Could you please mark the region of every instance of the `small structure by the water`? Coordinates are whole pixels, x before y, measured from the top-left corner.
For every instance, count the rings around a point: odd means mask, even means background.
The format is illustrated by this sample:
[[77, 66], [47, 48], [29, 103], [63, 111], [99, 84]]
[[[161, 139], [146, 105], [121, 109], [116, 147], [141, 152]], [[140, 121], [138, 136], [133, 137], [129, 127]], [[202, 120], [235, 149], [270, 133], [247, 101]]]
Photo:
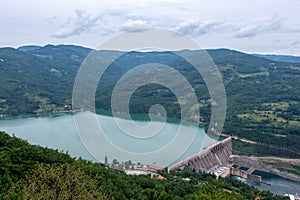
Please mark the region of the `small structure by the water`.
[[146, 171], [140, 170], [125, 170], [125, 174], [128, 175], [137, 175], [135, 176], [142, 175], [147, 175], [151, 173]]
[[297, 195], [290, 194], [286, 194], [283, 196], [289, 197], [290, 200], [300, 200], [300, 195], [295, 194]]
[[140, 163], [132, 163], [132, 164], [128, 166], [128, 168], [124, 170], [125, 174], [130, 175], [140, 176], [141, 175], [150, 175], [151, 178], [154, 178], [159, 180], [163, 180], [166, 178], [156, 172], [164, 170], [164, 168], [154, 165], [144, 165]]

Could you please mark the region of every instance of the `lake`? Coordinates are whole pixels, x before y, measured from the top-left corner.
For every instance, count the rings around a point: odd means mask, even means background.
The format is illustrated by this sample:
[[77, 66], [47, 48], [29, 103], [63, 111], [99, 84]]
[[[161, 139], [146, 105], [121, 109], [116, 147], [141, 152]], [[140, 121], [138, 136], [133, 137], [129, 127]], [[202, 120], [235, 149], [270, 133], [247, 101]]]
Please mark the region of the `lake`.
[[[103, 162], [106, 155], [110, 162], [115, 158], [120, 161], [125, 161], [130, 160], [147, 164], [155, 164], [161, 166], [167, 166], [185, 159], [197, 153], [207, 146], [217, 142], [217, 139], [208, 137], [203, 129], [191, 124], [181, 125], [178, 123], [153, 122], [152, 126], [146, 121], [131, 121], [119, 118], [114, 118], [110, 116], [98, 115], [93, 116], [97, 119], [98, 124], [105, 133], [105, 137], [118, 148], [104, 147], [101, 140], [97, 141], [96, 137], [90, 137], [96, 147], [91, 149], [88, 142], [82, 142], [87, 139], [82, 133], [78, 135], [78, 131], [87, 131], [87, 134], [98, 131], [95, 124], [91, 124], [91, 115], [87, 113], [79, 113], [73, 116], [69, 114], [61, 114], [58, 116], [34, 117], [21, 117], [0, 120], [0, 130], [24, 139], [33, 144], [37, 144], [46, 147], [67, 151], [71, 156], [79, 158], [80, 157], [89, 160]], [[239, 178], [238, 179], [261, 190], [269, 190], [274, 193], [278, 194], [293, 193], [300, 193], [300, 183], [284, 179], [275, 175], [265, 174], [261, 174], [264, 182], [271, 184], [256, 183]], [[189, 141], [188, 146], [183, 153], [178, 151], [182, 150], [181, 143], [170, 144], [170, 141], [174, 141], [174, 138], [181, 133], [180, 142]], [[132, 122], [145, 129], [140, 134], [139, 130], [134, 136], [125, 129], [131, 128]], [[164, 153], [162, 148], [168, 144], [174, 146]], [[78, 124], [78, 120], [82, 121], [81, 125]], [[196, 133], [196, 137], [190, 133]], [[119, 153], [117, 149], [123, 149]], [[123, 128], [118, 127], [121, 124]]]
[[[130, 160], [147, 164], [155, 164], [161, 166], [168, 166], [180, 161], [197, 153], [207, 146], [215, 143], [217, 139], [210, 138], [205, 133], [204, 129], [193, 125], [181, 125], [177, 123], [171, 123], [156, 121], [151, 123], [146, 121], [134, 121], [102, 115], [94, 115], [84, 112], [73, 115], [67, 114], [62, 114], [58, 116], [32, 117], [4, 119], [0, 120], [0, 130], [15, 136], [26, 140], [32, 144], [37, 144], [46, 147], [67, 151], [73, 157], [80, 157], [88, 160], [104, 162], [105, 156], [107, 156], [110, 163], [114, 159], [121, 161], [125, 161]], [[132, 134], [128, 133], [128, 129], [132, 128], [132, 123], [136, 124], [138, 128]], [[101, 135], [98, 130], [99, 125], [105, 134]], [[93, 118], [96, 118], [98, 124], [92, 124]]]

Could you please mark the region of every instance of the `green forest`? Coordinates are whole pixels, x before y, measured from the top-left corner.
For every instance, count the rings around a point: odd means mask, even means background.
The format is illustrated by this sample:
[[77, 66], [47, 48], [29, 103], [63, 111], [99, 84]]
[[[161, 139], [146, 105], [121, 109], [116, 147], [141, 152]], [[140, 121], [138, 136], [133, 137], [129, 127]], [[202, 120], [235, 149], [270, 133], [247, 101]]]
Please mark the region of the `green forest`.
[[[268, 59], [228, 49], [215, 49], [206, 51], [213, 60], [221, 73], [225, 87], [227, 99], [227, 111], [223, 133], [256, 141], [258, 144], [248, 148], [252, 154], [299, 158], [300, 130], [300, 63], [282, 62], [287, 60], [274, 56]], [[4, 117], [23, 114], [40, 115], [46, 115], [56, 112], [69, 111], [72, 107], [72, 90], [76, 74], [82, 62], [91, 51], [91, 49], [69, 45], [47, 45], [43, 47], [14, 49], [10, 48], [0, 48], [0, 71], [1, 75], [0, 84], [0, 116]], [[124, 73], [136, 66], [147, 63], [160, 63], [171, 67], [180, 72], [188, 81], [194, 89], [198, 99], [200, 114], [200, 122], [207, 128], [210, 120], [211, 104], [211, 99], [204, 81], [194, 68], [182, 58], [171, 52], [128, 52], [113, 62], [106, 71], [99, 82], [96, 94], [96, 109], [105, 113], [111, 113], [111, 94], [116, 83]], [[150, 107], [155, 104], [163, 105], [167, 113], [168, 117], [180, 119], [180, 109], [177, 98], [169, 89], [159, 85], [149, 84], [136, 90], [130, 100], [130, 114], [147, 115]], [[102, 55], [109, 56], [114, 55], [115, 51], [103, 51]], [[192, 54], [196, 52], [186, 50], [185, 54]]]
[[165, 177], [165, 180], [151, 179], [149, 175], [137, 176], [129, 176], [114, 170], [101, 163], [95, 163], [78, 158], [72, 158], [66, 153], [51, 149], [29, 144], [28, 142], [9, 135], [0, 131], [0, 199], [113, 199], [117, 200], [132, 199], [141, 199], [146, 200], [161, 199], [185, 199], [190, 200], [199, 199], [234, 200], [253, 199], [258, 196], [264, 200], [274, 200], [287, 199], [286, 197], [278, 196], [266, 191], [259, 191], [253, 187], [231, 178], [221, 178], [217, 180], [213, 175], [202, 173], [194, 173], [188, 169], [172, 171], [168, 172], [166, 169], [157, 173]]

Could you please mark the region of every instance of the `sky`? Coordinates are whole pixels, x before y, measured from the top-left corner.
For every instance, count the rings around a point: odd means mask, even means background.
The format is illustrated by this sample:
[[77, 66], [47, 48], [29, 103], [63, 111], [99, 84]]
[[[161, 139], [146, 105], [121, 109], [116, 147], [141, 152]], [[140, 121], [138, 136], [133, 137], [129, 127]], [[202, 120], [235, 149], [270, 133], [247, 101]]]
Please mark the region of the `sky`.
[[191, 38], [204, 48], [208, 49], [217, 48], [228, 48], [250, 53], [300, 55], [300, 0], [204, 0], [126, 0], [64, 0], [28, 0], [24, 1], [16, 0], [1, 0], [0, 25], [0, 47], [17, 47], [25, 45], [71, 44], [94, 48], [103, 42], [125, 31], [141, 28], [162, 28], [178, 32]]

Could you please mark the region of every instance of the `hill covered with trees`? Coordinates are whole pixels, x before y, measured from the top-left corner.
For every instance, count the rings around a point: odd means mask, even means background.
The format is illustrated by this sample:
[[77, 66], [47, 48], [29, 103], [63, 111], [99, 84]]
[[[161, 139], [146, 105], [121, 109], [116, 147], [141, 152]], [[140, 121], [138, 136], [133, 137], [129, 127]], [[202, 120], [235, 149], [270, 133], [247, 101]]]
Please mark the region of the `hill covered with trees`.
[[[300, 64], [276, 61], [228, 49], [206, 50], [220, 71], [224, 82], [227, 98], [227, 112], [224, 133], [256, 141], [259, 143], [248, 148], [252, 154], [291, 157], [300, 157], [299, 149], [300, 141]], [[62, 111], [70, 109], [72, 98], [72, 90], [76, 74], [81, 64], [91, 50], [83, 47], [67, 45], [47, 45], [43, 47], [35, 46], [24, 47], [19, 49], [7, 48], [0, 48], [0, 70], [1, 74], [0, 85], [0, 115], [39, 114], [47, 114], [57, 111]], [[123, 74], [137, 65], [154, 62], [169, 66], [177, 70], [187, 79], [194, 89], [198, 98], [201, 120], [207, 128], [210, 119], [211, 101], [205, 82], [193, 67], [183, 59], [170, 52], [128, 52], [113, 62], [103, 76], [99, 83], [96, 94], [96, 109], [110, 112], [112, 91], [116, 83]], [[175, 95], [167, 88], [154, 84], [150, 84], [139, 88], [134, 93], [130, 101], [130, 113], [135, 114], [147, 114], [151, 106], [158, 103], [164, 106], [169, 117], [180, 118], [180, 108]], [[105, 51], [107, 56], [114, 55], [115, 51]], [[196, 52], [186, 50], [186, 54], [192, 54]]]
[[28, 144], [26, 141], [10, 136], [4, 132], [0, 132], [0, 199], [114, 199], [118, 200], [131, 199], [147, 199], [151, 200], [156, 199], [185, 199], [189, 200], [200, 199], [214, 199], [218, 200], [229, 199], [235, 199], [239, 200], [248, 199], [253, 199], [257, 196], [264, 200], [273, 200], [288, 199], [285, 197], [277, 196], [269, 192], [258, 190], [241, 182], [231, 178], [221, 179], [217, 180], [214, 176], [202, 173], [195, 173], [187, 169], [185, 170], [167, 172], [166, 170], [158, 172], [166, 178], [165, 180], [151, 179], [149, 175], [137, 176], [129, 176], [113, 170], [100, 163], [94, 163], [85, 160], [72, 158], [67, 154], [59, 151]]

